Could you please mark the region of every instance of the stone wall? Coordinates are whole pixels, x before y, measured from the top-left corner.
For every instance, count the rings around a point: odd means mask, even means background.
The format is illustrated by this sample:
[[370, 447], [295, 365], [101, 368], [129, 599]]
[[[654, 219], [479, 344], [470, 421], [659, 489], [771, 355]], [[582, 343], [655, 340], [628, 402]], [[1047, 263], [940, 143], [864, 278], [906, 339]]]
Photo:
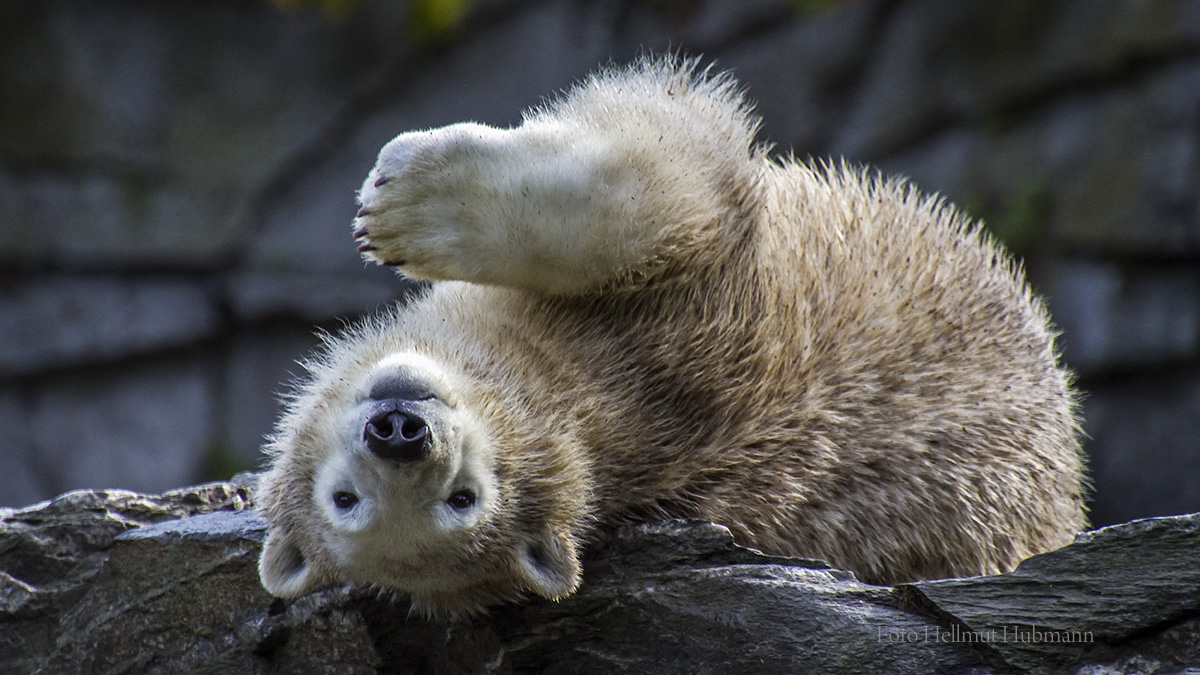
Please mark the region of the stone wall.
[[0, 0], [0, 505], [20, 505], [83, 486], [157, 491], [257, 465], [259, 442], [275, 415], [274, 397], [315, 342], [314, 327], [331, 328], [403, 295], [407, 286], [386, 271], [362, 266], [348, 237], [355, 190], [381, 145], [399, 131], [470, 119], [502, 125], [604, 61], [626, 62], [644, 50], [684, 49], [736, 70], [767, 120], [761, 137], [801, 157], [842, 157], [912, 178], [922, 189], [941, 193], [980, 217], [1021, 255], [1062, 330], [1065, 359], [1080, 375], [1096, 496], [1095, 523], [1200, 510], [1200, 255], [1200, 4], [1185, 1], [1019, 0], [995, 4], [937, 0], [745, 1], [477, 0], [455, 30], [418, 39], [404, 3], [361, 0], [345, 15], [280, 8], [261, 0]]

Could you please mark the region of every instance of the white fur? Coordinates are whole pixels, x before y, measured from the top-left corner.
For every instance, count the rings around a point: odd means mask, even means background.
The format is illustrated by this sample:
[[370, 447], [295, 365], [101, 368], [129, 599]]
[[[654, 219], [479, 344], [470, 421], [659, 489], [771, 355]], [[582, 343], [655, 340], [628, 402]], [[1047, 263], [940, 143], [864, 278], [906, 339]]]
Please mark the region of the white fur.
[[[753, 140], [758, 125], [732, 81], [668, 59], [600, 73], [509, 130], [468, 124], [400, 135], [383, 149], [361, 192], [354, 233], [367, 257], [418, 278], [442, 280], [404, 306], [330, 339], [280, 421], [270, 448], [274, 460], [257, 497], [272, 526], [259, 568], [268, 591], [290, 597], [335, 580], [356, 580], [407, 593], [421, 610], [464, 615], [528, 593], [559, 599], [579, 586], [581, 550], [614, 525], [648, 517], [705, 518], [729, 526], [739, 542], [776, 554], [820, 557], [879, 583], [1009, 570], [1027, 556], [1067, 543], [1083, 523], [1081, 465], [1069, 374], [1058, 368], [1047, 316], [1009, 259], [979, 229], [942, 202], [859, 171], [771, 160]], [[413, 374], [436, 395], [420, 404], [436, 440], [428, 459], [407, 463], [380, 459], [363, 446], [373, 384], [413, 389], [395, 370]], [[446, 499], [462, 486], [477, 491], [475, 509], [455, 511]], [[331, 505], [337, 490], [355, 491], [360, 502], [347, 512]]]
[[[344, 412], [335, 434], [325, 442], [338, 450], [323, 454], [315, 472], [311, 500], [323, 522], [318, 529], [321, 545], [348, 580], [380, 583], [380, 572], [401, 565], [423, 564], [424, 557], [446, 547], [456, 547], [498, 508], [498, 492], [487, 436], [471, 412], [458, 407], [452, 373], [428, 357], [410, 352], [399, 352], [380, 359], [357, 386], [358, 400]], [[362, 442], [362, 426], [372, 403], [365, 398], [372, 384], [399, 368], [418, 373], [437, 395], [436, 399], [419, 403], [435, 439], [429, 460], [410, 466], [383, 460], [369, 452]], [[274, 576], [268, 590], [283, 595], [293, 595], [310, 582], [307, 567], [288, 575]], [[475, 505], [460, 511], [447, 505], [448, 496], [464, 488], [475, 493]], [[331, 497], [338, 492], [352, 492], [359, 501], [349, 509], [338, 508]], [[391, 584], [413, 583], [411, 576], [391, 580]]]
[[[469, 281], [555, 294], [587, 292], [626, 274], [635, 273], [694, 244], [697, 229], [726, 207], [719, 198], [729, 191], [722, 181], [748, 143], [746, 124], [710, 98], [729, 86], [723, 79], [693, 83], [685, 76], [671, 94], [680, 99], [677, 109], [646, 104], [661, 93], [649, 90], [660, 83], [631, 81], [625, 89], [595, 88], [602, 101], [565, 99], [551, 112], [534, 110], [520, 127], [504, 130], [470, 122], [402, 134], [383, 147], [359, 194], [362, 210], [353, 227], [366, 232], [367, 258], [398, 266], [405, 275], [420, 279]], [[711, 133], [715, 124], [723, 124], [732, 135]]]
[[[620, 144], [601, 134], [587, 135], [560, 125], [535, 124], [505, 131], [477, 124], [458, 124], [446, 128], [400, 135], [384, 147], [359, 196], [368, 213], [360, 219], [377, 247], [386, 242], [389, 256], [401, 261], [405, 275], [427, 279], [462, 279], [555, 292], [575, 290], [596, 284], [647, 256], [649, 242], [630, 237], [631, 205], [638, 197], [636, 175], [619, 161], [624, 154]], [[615, 240], [629, 243], [617, 249], [608, 245]], [[375, 182], [386, 175], [387, 182], [376, 188]]]
[[369, 372], [359, 388], [364, 396], [372, 383], [384, 378], [392, 371], [399, 369], [406, 369], [419, 373], [427, 384], [431, 385], [438, 398], [452, 408], [457, 408], [459, 399], [458, 392], [463, 385], [454, 373], [428, 356], [412, 351], [406, 351], [389, 354], [378, 361]]

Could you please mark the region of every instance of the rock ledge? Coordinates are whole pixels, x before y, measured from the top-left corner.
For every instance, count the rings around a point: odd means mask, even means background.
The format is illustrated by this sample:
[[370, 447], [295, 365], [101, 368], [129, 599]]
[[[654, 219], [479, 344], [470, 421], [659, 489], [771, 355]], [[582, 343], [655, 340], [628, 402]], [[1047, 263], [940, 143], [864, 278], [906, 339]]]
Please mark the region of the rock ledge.
[[1087, 673], [1200, 673], [1200, 618], [1200, 514], [1143, 520], [1084, 533], [1071, 546], [1030, 559], [1007, 575], [874, 587], [816, 561], [771, 557], [735, 545], [726, 529], [710, 523], [674, 521], [627, 528], [585, 563], [586, 579], [579, 593], [560, 603], [537, 601], [501, 608], [473, 621], [441, 623], [410, 617], [404, 600], [383, 598], [353, 587], [329, 588], [291, 603], [273, 599], [258, 584], [256, 563], [266, 524], [251, 507], [252, 476], [150, 496], [120, 491], [80, 491], [19, 510], [0, 508], [0, 672], [37, 673], [615, 673]]

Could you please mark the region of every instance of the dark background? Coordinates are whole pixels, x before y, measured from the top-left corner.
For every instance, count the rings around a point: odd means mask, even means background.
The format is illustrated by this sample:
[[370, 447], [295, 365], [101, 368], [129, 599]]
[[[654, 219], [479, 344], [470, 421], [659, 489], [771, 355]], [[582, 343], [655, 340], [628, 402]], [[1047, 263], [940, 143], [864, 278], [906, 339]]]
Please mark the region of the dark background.
[[1080, 374], [1097, 524], [1200, 510], [1200, 3], [1159, 1], [763, 0], [475, 0], [272, 2], [260, 0], [0, 0], [0, 505], [22, 505], [82, 486], [160, 491], [261, 465], [258, 447], [276, 412], [275, 396], [316, 340], [313, 327], [334, 328], [403, 294], [406, 285], [385, 270], [363, 266], [349, 237], [355, 191], [382, 144], [403, 130], [470, 120], [503, 125], [604, 61], [628, 62], [644, 50], [683, 49], [736, 71], [767, 120], [761, 138], [801, 157], [839, 157], [913, 179], [923, 190], [940, 192], [976, 216], [1024, 258], [1036, 289], [1051, 304], [1067, 363]]

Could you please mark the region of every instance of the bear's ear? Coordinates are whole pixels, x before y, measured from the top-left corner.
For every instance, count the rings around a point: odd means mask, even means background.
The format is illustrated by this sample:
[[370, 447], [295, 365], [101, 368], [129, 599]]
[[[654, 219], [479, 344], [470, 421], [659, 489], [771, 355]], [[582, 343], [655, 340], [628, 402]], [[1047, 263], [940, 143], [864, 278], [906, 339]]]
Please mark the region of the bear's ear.
[[580, 569], [575, 542], [566, 532], [558, 532], [548, 529], [539, 535], [523, 542], [518, 554], [517, 566], [528, 587], [539, 595], [552, 600], [558, 600], [570, 594], [578, 587], [580, 580]]
[[291, 537], [278, 531], [272, 531], [267, 536], [259, 562], [260, 580], [268, 592], [277, 597], [296, 597], [314, 589], [318, 584], [317, 576], [308, 562], [296, 541]]

